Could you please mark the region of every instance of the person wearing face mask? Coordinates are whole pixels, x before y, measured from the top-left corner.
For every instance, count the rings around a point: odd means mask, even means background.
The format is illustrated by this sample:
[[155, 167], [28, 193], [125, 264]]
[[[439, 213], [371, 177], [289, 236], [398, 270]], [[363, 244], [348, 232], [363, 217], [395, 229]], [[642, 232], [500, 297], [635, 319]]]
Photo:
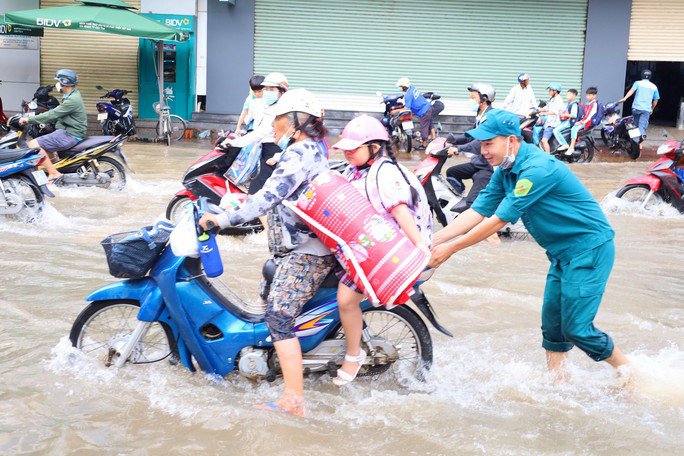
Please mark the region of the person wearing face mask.
[[[465, 190], [464, 179], [473, 179], [473, 184], [467, 196], [458, 203], [453, 209], [457, 212], [461, 212], [469, 208], [475, 200], [482, 189], [486, 187], [493, 173], [493, 168], [480, 152], [480, 141], [474, 139], [466, 134], [449, 134], [446, 141], [456, 147], [450, 147], [447, 153], [451, 156], [460, 153], [473, 154], [470, 162], [453, 166], [447, 169], [446, 175], [461, 193]], [[484, 83], [476, 83], [468, 87], [471, 99], [477, 103], [478, 108], [473, 129], [477, 127], [488, 111], [492, 109], [491, 105], [495, 98], [495, 90], [491, 85]]]
[[53, 182], [59, 179], [62, 175], [56, 168], [52, 162], [58, 158], [56, 153], [71, 149], [86, 137], [87, 131], [87, 118], [86, 109], [80, 93], [76, 88], [78, 81], [78, 76], [76, 72], [68, 69], [61, 69], [56, 72], [55, 79], [56, 80], [55, 89], [62, 94], [61, 104], [57, 107], [44, 113], [28, 118], [24, 117], [19, 120], [20, 125], [33, 124], [48, 124], [55, 123], [56, 130], [51, 133], [29, 141], [27, 145], [31, 148], [39, 148], [41, 153], [47, 157], [43, 164], [48, 173], [48, 178]]
[[248, 193], [252, 195], [258, 192], [263, 186], [274, 170], [274, 166], [267, 163], [274, 155], [283, 150], [275, 143], [273, 133], [273, 126], [274, 116], [268, 112], [274, 112], [267, 107], [274, 106], [283, 94], [287, 92], [289, 86], [287, 78], [281, 73], [274, 72], [267, 75], [260, 84], [263, 88], [262, 100], [267, 105], [260, 119], [255, 119], [252, 131], [238, 138], [225, 140], [222, 145], [226, 147], [242, 148], [253, 143], [261, 143], [261, 154], [258, 174], [254, 177], [250, 183]]
[[467, 134], [482, 141], [482, 155], [494, 166], [498, 166], [487, 188], [482, 191], [472, 206], [446, 227], [435, 234], [430, 266], [438, 267], [452, 255], [483, 240], [503, 228], [506, 223], [514, 223], [521, 218], [530, 234], [545, 250], [551, 264], [547, 277], [542, 310], [542, 347], [546, 350], [548, 370], [559, 378], [564, 378], [567, 353], [576, 345], [595, 361], [605, 361], [616, 368], [628, 364], [628, 360], [607, 334], [596, 328], [593, 323], [615, 258], [614, 233], [597, 201], [566, 165], [535, 146], [522, 141], [518, 116], [507, 110], [490, 110], [478, 127]]
[[329, 170], [327, 153], [316, 141], [327, 134], [321, 118], [322, 114], [320, 106], [315, 96], [305, 89], [295, 89], [285, 93], [280, 100], [265, 114], [273, 118], [274, 138], [284, 151], [277, 163], [273, 174], [267, 179], [262, 188], [239, 206], [218, 215], [206, 213], [199, 222], [206, 229], [209, 220], [223, 228], [240, 224], [268, 213], [268, 226], [269, 248], [278, 266], [269, 288], [262, 282], [262, 297], [266, 304], [265, 320], [275, 347], [284, 378], [284, 393], [279, 401], [262, 404], [257, 408], [300, 416], [304, 416], [303, 379], [303, 369], [301, 348], [295, 332], [295, 321], [305, 303], [313, 296], [324, 279], [336, 264], [336, 260], [329, 250], [294, 212], [281, 203], [286, 200], [295, 204], [301, 194], [316, 176]]

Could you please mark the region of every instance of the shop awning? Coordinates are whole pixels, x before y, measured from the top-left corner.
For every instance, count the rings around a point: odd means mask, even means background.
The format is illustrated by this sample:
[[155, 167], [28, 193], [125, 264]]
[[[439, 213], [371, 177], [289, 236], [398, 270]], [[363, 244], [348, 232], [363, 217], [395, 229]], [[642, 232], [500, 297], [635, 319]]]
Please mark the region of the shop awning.
[[189, 38], [188, 34], [156, 22], [134, 12], [135, 8], [120, 0], [82, 0], [80, 5], [61, 7], [5, 12], [5, 20], [11, 24], [20, 24], [30, 26], [78, 30], [132, 36], [156, 40], [179, 41], [185, 41]]

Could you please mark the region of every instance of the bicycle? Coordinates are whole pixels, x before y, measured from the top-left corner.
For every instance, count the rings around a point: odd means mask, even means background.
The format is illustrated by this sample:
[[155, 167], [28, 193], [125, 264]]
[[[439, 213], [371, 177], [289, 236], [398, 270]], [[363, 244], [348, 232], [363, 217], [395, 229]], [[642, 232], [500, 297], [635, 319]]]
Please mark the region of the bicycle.
[[161, 107], [158, 102], [154, 104], [155, 111], [159, 114], [160, 118], [156, 125], [156, 130], [158, 137], [164, 139], [167, 145], [170, 146], [172, 140], [177, 141], [181, 140], [185, 136], [185, 132], [187, 128], [187, 123], [182, 117], [170, 113], [169, 101], [172, 101], [175, 97], [170, 88], [164, 89], [163, 104]]

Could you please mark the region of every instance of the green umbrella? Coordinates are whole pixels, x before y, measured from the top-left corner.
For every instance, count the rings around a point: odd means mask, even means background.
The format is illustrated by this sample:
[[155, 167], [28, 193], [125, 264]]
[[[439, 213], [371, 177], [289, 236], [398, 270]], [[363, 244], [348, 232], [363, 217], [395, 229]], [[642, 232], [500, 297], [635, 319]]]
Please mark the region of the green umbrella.
[[120, 0], [74, 0], [83, 5], [5, 12], [5, 19], [7, 23], [52, 28], [78, 30], [131, 36], [156, 40], [157, 51], [158, 84], [160, 104], [163, 104], [163, 46], [162, 40], [177, 41], [185, 41], [189, 39], [189, 35], [178, 30], [164, 25], [133, 12], [135, 8]]
[[6, 21], [10, 23], [52, 28], [89, 31], [131, 36], [160, 40], [185, 41], [189, 39], [189, 35], [140, 15], [132, 11], [135, 8], [120, 0], [80, 0], [81, 5], [7, 12], [5, 14]]

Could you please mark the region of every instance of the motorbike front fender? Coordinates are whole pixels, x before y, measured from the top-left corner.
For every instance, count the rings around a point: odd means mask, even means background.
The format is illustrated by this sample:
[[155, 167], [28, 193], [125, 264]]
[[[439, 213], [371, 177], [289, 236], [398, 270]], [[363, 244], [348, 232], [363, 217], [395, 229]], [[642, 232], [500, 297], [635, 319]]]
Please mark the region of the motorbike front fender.
[[658, 177], [649, 174], [634, 178], [625, 183], [625, 185], [648, 185], [653, 192], [657, 192], [660, 188], [662, 183]]
[[123, 299], [138, 301], [140, 304], [140, 310], [137, 317], [141, 321], [153, 322], [158, 320], [164, 308], [161, 291], [154, 280], [150, 278], [144, 278], [142, 279], [132, 279], [120, 281], [106, 285], [96, 290], [89, 295], [85, 300], [90, 302]]
[[180, 197], [187, 197], [191, 199], [193, 201], [198, 198], [190, 191], [188, 189], [184, 189], [179, 191], [175, 194], [175, 196]]

